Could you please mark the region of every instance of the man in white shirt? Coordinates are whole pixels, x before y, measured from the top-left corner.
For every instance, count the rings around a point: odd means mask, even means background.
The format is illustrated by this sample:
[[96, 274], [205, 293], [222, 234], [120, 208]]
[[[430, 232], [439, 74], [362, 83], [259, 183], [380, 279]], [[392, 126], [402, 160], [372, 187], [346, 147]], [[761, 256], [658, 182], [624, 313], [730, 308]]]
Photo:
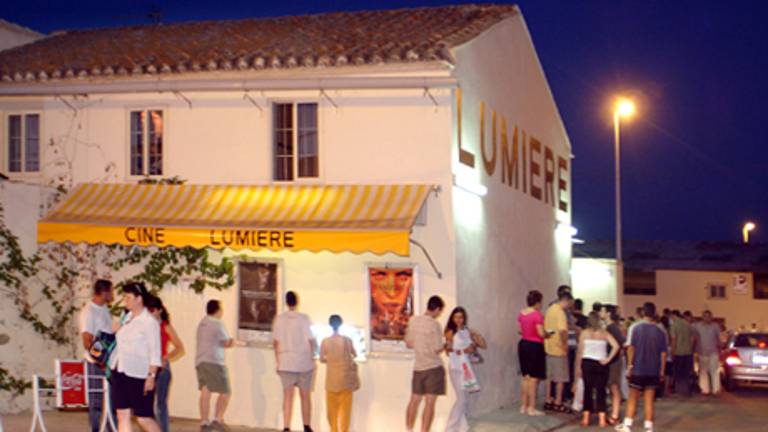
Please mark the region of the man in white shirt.
[[[217, 429], [225, 429], [223, 419], [224, 414], [230, 399], [230, 387], [227, 368], [225, 362], [224, 349], [234, 346], [234, 341], [228, 334], [224, 325], [220, 320], [223, 314], [219, 301], [210, 299], [206, 306], [207, 315], [198, 326], [196, 336], [196, 353], [195, 362], [199, 388], [201, 392], [199, 403], [202, 424], [200, 430]], [[209, 422], [210, 401], [212, 393], [218, 393], [213, 422]]]
[[406, 428], [408, 432], [413, 432], [421, 400], [425, 399], [425, 406], [422, 417], [421, 432], [429, 432], [433, 421], [436, 401], [438, 396], [445, 394], [446, 389], [445, 370], [440, 356], [445, 348], [442, 328], [437, 320], [444, 308], [444, 301], [438, 296], [433, 296], [428, 300], [426, 314], [414, 317], [409, 320], [405, 338], [406, 346], [414, 351], [415, 356], [414, 369], [411, 386], [411, 395], [406, 414]]
[[84, 357], [87, 362], [87, 371], [89, 382], [89, 388], [97, 391], [91, 391], [89, 395], [89, 425], [91, 432], [99, 432], [103, 406], [102, 379], [105, 374], [105, 365], [97, 363], [88, 352], [99, 333], [114, 334], [112, 316], [110, 312], [109, 305], [113, 298], [113, 287], [110, 280], [100, 279], [95, 282], [91, 299], [81, 310], [79, 318], [79, 328], [84, 349]]
[[284, 391], [283, 411], [284, 417], [284, 431], [289, 431], [291, 422], [294, 391], [294, 387], [298, 387], [301, 399], [302, 417], [305, 432], [312, 432], [311, 423], [311, 403], [310, 394], [315, 366], [314, 355], [316, 348], [316, 342], [310, 330], [311, 321], [307, 315], [297, 312], [298, 299], [294, 292], [290, 291], [286, 293], [285, 299], [289, 310], [276, 317], [273, 326], [273, 338], [277, 367], [277, 372], [280, 377]]

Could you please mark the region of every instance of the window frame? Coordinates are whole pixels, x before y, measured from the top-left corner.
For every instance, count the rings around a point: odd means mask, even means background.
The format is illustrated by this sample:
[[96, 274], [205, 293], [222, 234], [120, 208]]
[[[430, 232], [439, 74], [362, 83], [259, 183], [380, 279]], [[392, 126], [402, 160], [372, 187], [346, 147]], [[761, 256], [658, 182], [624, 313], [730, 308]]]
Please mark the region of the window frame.
[[[168, 148], [168, 116], [169, 110], [167, 106], [149, 105], [139, 105], [141, 106], [127, 107], [125, 113], [125, 131], [126, 143], [125, 147], [126, 173], [126, 178], [130, 180], [139, 181], [146, 178], [161, 178], [167, 176], [167, 162], [169, 153]], [[147, 112], [158, 111], [162, 113], [163, 131], [162, 135], [161, 170], [161, 174], [149, 174], [149, 122], [146, 120], [142, 126], [143, 140], [143, 174], [132, 174], [132, 155], [131, 142], [132, 136], [131, 119], [133, 112]]]
[[[307, 98], [274, 98], [269, 100], [271, 115], [269, 126], [270, 140], [270, 179], [271, 183], [282, 184], [315, 184], [322, 183], [324, 175], [323, 163], [324, 159], [324, 149], [321, 129], [323, 106], [319, 98]], [[298, 136], [299, 132], [298, 111], [298, 105], [302, 104], [315, 104], [317, 112], [317, 122], [316, 127], [317, 143], [316, 141], [317, 149], [316, 153], [317, 161], [317, 176], [311, 177], [298, 177], [299, 159], [299, 147]], [[276, 125], [277, 111], [276, 106], [280, 104], [292, 104], [292, 138], [293, 150], [292, 157], [293, 179], [276, 179]]]
[[[17, 178], [37, 178], [41, 176], [44, 165], [43, 160], [43, 112], [39, 110], [17, 110], [2, 112], [3, 118], [2, 159], [2, 172], [10, 177]], [[26, 118], [31, 115], [37, 115], [38, 119], [38, 169], [35, 171], [26, 171], [26, 156], [27, 155], [26, 142], [27, 133], [26, 128]], [[10, 116], [21, 116], [20, 154], [21, 152], [20, 171], [11, 171], [9, 154], [10, 146]]]
[[[706, 296], [708, 300], [728, 300], [728, 284], [719, 282], [711, 282], [706, 284], [705, 290]], [[718, 295], [721, 293], [717, 292], [713, 293], [713, 290], [719, 291], [722, 290], [722, 296]]]

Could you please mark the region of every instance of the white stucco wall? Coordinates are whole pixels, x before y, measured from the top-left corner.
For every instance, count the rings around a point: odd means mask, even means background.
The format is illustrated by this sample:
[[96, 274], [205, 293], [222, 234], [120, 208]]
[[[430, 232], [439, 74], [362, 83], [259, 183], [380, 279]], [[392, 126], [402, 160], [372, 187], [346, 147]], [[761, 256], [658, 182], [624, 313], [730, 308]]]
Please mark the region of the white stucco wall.
[[[541, 291], [547, 300], [552, 298], [559, 284], [568, 283], [571, 252], [570, 234], [556, 234], [557, 223], [570, 224], [570, 171], [563, 173], [569, 189], [561, 197], [569, 206], [566, 212], [533, 197], [519, 185], [517, 189], [502, 183], [501, 118], [505, 118], [510, 147], [515, 126], [522, 144], [522, 130], [542, 143], [542, 155], [536, 155], [538, 163], [547, 146], [557, 155], [569, 160], [570, 152], [569, 142], [522, 18], [519, 14], [502, 22], [455, 52], [457, 66], [454, 73], [463, 92], [461, 148], [475, 154], [475, 165], [473, 169], [459, 162], [458, 140], [455, 135], [452, 156], [454, 173], [471, 177], [489, 189], [485, 197], [476, 196], [454, 187], [454, 215], [456, 220], [458, 301], [468, 309], [469, 324], [487, 336], [490, 345], [485, 363], [477, 368], [484, 388], [473, 400], [473, 413], [484, 412], [511, 404], [519, 395], [517, 347], [518, 338], [517, 313], [524, 307], [527, 291], [535, 289]], [[485, 103], [485, 140], [487, 159], [492, 160], [492, 109], [497, 112], [497, 159], [493, 176], [485, 169], [480, 147], [480, 101]], [[540, 175], [535, 181], [541, 187], [543, 181]]]
[[595, 302], [611, 304], [618, 304], [619, 299], [617, 295], [615, 273], [616, 269], [615, 260], [611, 259], [575, 258], [572, 261], [571, 273], [573, 293], [575, 298], [583, 299], [585, 310], [590, 310], [591, 305]]
[[43, 35], [26, 28], [17, 25], [4, 20], [0, 18], [0, 51], [14, 47], [32, 42], [43, 37]]
[[[321, 178], [313, 182], [324, 184], [418, 183], [438, 185], [443, 191], [427, 199], [427, 225], [414, 227], [412, 237], [427, 247], [444, 277], [438, 280], [421, 251], [412, 247], [411, 257], [318, 253], [247, 253], [253, 257], [279, 258], [283, 261], [285, 287], [301, 294], [302, 308], [315, 322], [326, 323], [330, 313], [340, 313], [349, 324], [367, 326], [366, 263], [416, 263], [421, 290], [418, 312], [422, 312], [428, 296], [438, 293], [451, 305], [456, 303], [455, 259], [451, 186], [451, 93], [447, 90], [431, 90], [438, 106], [420, 90], [327, 91], [335, 106], [317, 91], [250, 93], [261, 110], [238, 93], [184, 93], [192, 102], [192, 107], [174, 94], [130, 95], [93, 95], [87, 98], [65, 98], [72, 108], [55, 98], [2, 98], [0, 106], [4, 116], [12, 112], [41, 112], [42, 174], [14, 176], [32, 182], [44, 182], [62, 175], [74, 184], [87, 181], [132, 182], [138, 179], [128, 176], [128, 112], [133, 109], [163, 109], [165, 122], [164, 177], [179, 176], [190, 183], [263, 184], [271, 182], [272, 130], [271, 100], [318, 101], [319, 107]], [[281, 388], [275, 372], [273, 351], [263, 348], [236, 348], [228, 352], [228, 367], [232, 371], [233, 397], [226, 419], [231, 424], [267, 427], [281, 427]], [[391, 431], [393, 424], [401, 425], [410, 389], [412, 359], [408, 356], [373, 356], [360, 366], [362, 389], [355, 394], [354, 431]], [[173, 366], [174, 382], [171, 392], [171, 416], [198, 417], [196, 379], [193, 364], [196, 326], [202, 316], [205, 302], [210, 298], [222, 299], [228, 328], [235, 335], [237, 290], [207, 291], [199, 297], [181, 285], [162, 292], [179, 333], [187, 346], [188, 354]], [[327, 430], [324, 402], [324, 369], [320, 366], [315, 387], [313, 425], [318, 430]], [[450, 399], [442, 397], [434, 427], [442, 429], [450, 406]], [[301, 425], [298, 405], [294, 415], [294, 427]]]
[[[71, 346], [60, 346], [55, 343], [46, 341], [33, 329], [30, 323], [21, 319], [18, 308], [9, 297], [0, 292], [0, 335], [9, 336], [8, 344], [0, 346], [0, 365], [9, 370], [14, 377], [29, 381], [34, 373], [53, 374], [55, 358], [71, 358], [74, 353]], [[36, 252], [36, 222], [43, 214], [51, 192], [49, 188], [0, 181], [0, 199], [4, 212], [5, 224], [18, 239], [24, 254], [29, 257]], [[32, 404], [31, 392], [27, 391], [22, 397], [11, 397], [7, 392], [0, 392], [0, 413], [13, 412], [30, 408]], [[29, 290], [28, 297], [32, 304], [37, 303], [42, 296], [39, 285], [31, 284], [24, 287]], [[46, 303], [42, 302], [33, 311], [45, 316]], [[6, 287], [0, 287], [0, 291], [5, 291]]]

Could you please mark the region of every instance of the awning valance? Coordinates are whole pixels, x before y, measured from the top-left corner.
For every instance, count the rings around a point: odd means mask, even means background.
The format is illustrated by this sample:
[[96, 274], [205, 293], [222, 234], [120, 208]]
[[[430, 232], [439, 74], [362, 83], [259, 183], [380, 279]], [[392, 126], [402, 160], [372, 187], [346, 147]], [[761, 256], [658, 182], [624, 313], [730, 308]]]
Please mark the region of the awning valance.
[[77, 187], [38, 224], [38, 242], [80, 242], [147, 246], [206, 247], [216, 248], [326, 251], [382, 254], [391, 252], [401, 255], [409, 255], [409, 233], [417, 214], [432, 187], [427, 185], [284, 185], [258, 186], [214, 185], [84, 184]]

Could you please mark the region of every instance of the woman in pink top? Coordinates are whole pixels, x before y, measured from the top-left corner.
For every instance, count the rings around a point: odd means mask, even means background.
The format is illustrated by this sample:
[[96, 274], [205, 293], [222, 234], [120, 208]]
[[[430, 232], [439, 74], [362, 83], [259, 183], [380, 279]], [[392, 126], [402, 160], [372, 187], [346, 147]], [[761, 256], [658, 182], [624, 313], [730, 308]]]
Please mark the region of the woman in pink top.
[[543, 295], [538, 291], [532, 289], [527, 296], [527, 307], [518, 314], [518, 321], [520, 328], [521, 339], [518, 346], [519, 359], [521, 372], [523, 376], [523, 381], [521, 387], [521, 413], [533, 416], [540, 416], [544, 414], [535, 408], [539, 380], [546, 378], [546, 357], [543, 344], [546, 333], [544, 329], [544, 317], [541, 312]]

